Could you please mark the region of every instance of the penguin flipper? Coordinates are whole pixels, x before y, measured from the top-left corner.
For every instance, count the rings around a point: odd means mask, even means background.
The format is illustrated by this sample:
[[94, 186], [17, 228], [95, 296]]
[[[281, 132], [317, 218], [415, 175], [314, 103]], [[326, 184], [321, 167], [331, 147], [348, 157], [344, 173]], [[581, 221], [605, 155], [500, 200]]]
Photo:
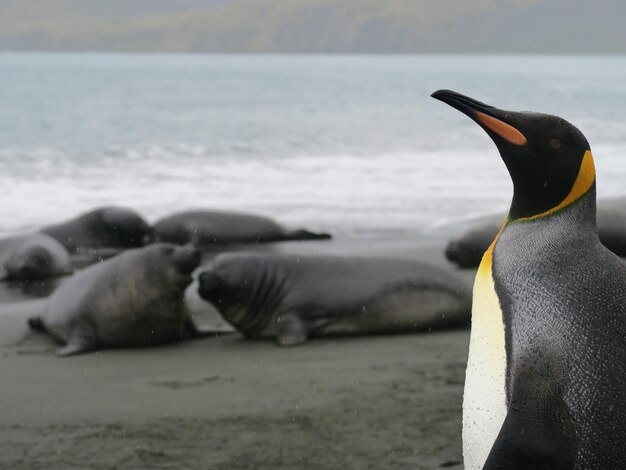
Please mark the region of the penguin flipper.
[[499, 470], [503, 469], [512, 470], [571, 470], [574, 466], [575, 453], [573, 443], [567, 436], [560, 420], [556, 419], [551, 422], [545, 419], [543, 423], [529, 419], [529, 412], [510, 407], [499, 434], [491, 450], [482, 470]]

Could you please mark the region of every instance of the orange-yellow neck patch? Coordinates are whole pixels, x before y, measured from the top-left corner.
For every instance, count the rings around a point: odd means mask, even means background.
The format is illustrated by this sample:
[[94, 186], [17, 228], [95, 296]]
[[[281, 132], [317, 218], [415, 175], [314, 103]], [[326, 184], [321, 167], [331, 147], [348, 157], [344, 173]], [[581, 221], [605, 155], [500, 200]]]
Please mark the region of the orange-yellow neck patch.
[[501, 227], [499, 231], [493, 241], [484, 254], [478, 269], [478, 274], [491, 274], [492, 264], [493, 251], [496, 243], [509, 221], [508, 217]]

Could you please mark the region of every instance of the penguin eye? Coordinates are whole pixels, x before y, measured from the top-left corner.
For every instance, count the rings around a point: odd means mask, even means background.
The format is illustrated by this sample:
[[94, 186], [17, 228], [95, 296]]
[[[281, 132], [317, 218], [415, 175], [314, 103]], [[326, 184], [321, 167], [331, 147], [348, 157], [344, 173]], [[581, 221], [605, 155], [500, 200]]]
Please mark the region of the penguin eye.
[[560, 139], [556, 138], [551, 138], [553, 139], [550, 139], [549, 145], [552, 150], [557, 150], [561, 149], [562, 145], [562, 143]]

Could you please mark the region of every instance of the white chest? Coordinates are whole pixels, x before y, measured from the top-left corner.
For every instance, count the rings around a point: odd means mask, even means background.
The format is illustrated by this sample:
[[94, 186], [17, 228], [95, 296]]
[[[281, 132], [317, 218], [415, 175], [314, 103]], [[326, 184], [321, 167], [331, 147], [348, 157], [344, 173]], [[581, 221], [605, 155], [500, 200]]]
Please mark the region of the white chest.
[[507, 413], [505, 388], [506, 382], [506, 361], [505, 330], [500, 305], [494, 285], [491, 268], [491, 252], [487, 252], [475, 278], [473, 298], [471, 334], [469, 353], [464, 392], [463, 409], [463, 451], [466, 470], [481, 470], [488, 455], [497, 437]]

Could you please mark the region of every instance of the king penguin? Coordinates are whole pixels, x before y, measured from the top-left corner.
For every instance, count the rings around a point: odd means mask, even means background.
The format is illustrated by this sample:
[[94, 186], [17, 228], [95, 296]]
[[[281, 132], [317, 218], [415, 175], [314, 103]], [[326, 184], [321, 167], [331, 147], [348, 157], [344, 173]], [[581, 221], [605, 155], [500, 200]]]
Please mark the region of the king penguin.
[[463, 403], [463, 449], [465, 469], [546, 470], [614, 470], [626, 468], [626, 264], [599, 242], [596, 225], [596, 183], [594, 162], [587, 140], [579, 130], [562, 118], [546, 114], [504, 111], [449, 90], [440, 90], [431, 95], [467, 115], [486, 131], [497, 147], [513, 181], [513, 197], [509, 213], [499, 233], [483, 257], [474, 282], [471, 335]]

